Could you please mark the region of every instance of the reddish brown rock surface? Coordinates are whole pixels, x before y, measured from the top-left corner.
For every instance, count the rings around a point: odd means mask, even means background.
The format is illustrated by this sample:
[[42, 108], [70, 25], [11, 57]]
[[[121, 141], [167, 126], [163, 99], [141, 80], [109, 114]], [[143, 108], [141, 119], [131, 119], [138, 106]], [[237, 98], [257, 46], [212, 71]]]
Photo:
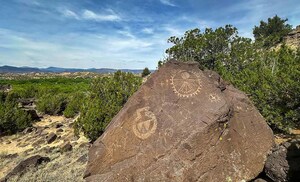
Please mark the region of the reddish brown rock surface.
[[224, 84], [219, 76], [213, 72], [199, 70], [197, 63], [190, 63], [168, 62], [152, 75], [143, 85], [128, 101], [123, 108], [114, 118], [104, 134], [96, 141], [90, 149], [88, 166], [85, 175], [87, 181], [212, 181], [240, 181], [253, 179], [262, 171], [266, 157], [273, 144], [273, 134], [263, 118], [249, 100], [245, 94], [230, 86]]

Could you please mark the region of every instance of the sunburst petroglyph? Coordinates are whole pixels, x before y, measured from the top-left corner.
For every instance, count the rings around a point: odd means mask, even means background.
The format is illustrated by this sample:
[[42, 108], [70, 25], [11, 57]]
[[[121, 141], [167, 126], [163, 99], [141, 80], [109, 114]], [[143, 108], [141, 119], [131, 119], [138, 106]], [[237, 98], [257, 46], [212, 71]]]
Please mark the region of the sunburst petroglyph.
[[199, 77], [199, 75], [193, 72], [189, 72], [184, 70], [180, 71], [179, 71], [172, 76], [171, 78], [171, 82], [173, 90], [178, 96], [183, 97], [190, 97], [196, 95], [200, 92], [201, 88], [201, 80]]

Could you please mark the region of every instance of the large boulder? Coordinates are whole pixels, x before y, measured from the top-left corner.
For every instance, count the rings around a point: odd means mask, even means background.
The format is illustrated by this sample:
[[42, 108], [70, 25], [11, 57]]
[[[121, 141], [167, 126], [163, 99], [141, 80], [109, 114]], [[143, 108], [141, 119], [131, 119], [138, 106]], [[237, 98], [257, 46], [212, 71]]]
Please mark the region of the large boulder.
[[167, 63], [154, 73], [128, 101], [123, 108], [113, 119], [102, 136], [95, 141], [89, 152], [89, 159], [85, 175], [86, 181], [223, 181], [238, 181], [254, 179], [263, 169], [266, 157], [273, 144], [273, 134], [263, 118], [244, 93], [239, 91], [230, 85], [226, 85], [216, 73], [209, 71], [201, 71], [196, 63], [182, 63], [173, 61]]

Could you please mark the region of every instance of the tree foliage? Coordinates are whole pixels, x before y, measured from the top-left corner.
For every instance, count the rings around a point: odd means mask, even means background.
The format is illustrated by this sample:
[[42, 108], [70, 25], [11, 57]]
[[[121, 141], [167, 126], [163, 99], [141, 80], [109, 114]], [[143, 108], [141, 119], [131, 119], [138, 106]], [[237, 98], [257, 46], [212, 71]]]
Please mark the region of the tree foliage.
[[95, 140], [104, 132], [106, 127], [111, 120], [119, 111], [126, 102], [131, 95], [138, 89], [141, 84], [141, 78], [134, 75], [130, 73], [126, 73], [118, 71], [111, 77], [104, 77], [93, 80], [90, 87], [90, 92], [87, 99], [83, 103], [81, 110], [80, 118], [76, 121], [75, 128], [76, 132], [83, 131], [86, 136], [91, 140]]
[[253, 34], [256, 41], [262, 44], [263, 46], [268, 48], [282, 42], [284, 36], [288, 34], [292, 29], [292, 26], [286, 23], [289, 20], [287, 19], [282, 19], [276, 15], [274, 17], [270, 18], [269, 17], [267, 22], [263, 21], [260, 21], [260, 25], [259, 26], [255, 26], [253, 30]]
[[142, 74], [141, 72], [142, 77], [144, 77], [150, 74], [151, 73], [149, 69], [147, 67], [143, 69]]
[[4, 133], [8, 134], [12, 134], [18, 131], [20, 131], [31, 125], [33, 121], [30, 116], [27, 112], [20, 109], [17, 104], [16, 99], [13, 99], [13, 96], [17, 96], [11, 94], [8, 98], [8, 94], [3, 92], [0, 92], [0, 135]]
[[218, 60], [226, 58], [230, 52], [232, 44], [237, 41], [237, 29], [231, 25], [227, 25], [224, 27], [220, 27], [214, 30], [210, 28], [206, 28], [202, 34], [199, 28], [187, 31], [186, 32], [183, 37], [179, 38], [174, 36], [169, 38], [167, 41], [175, 45], [168, 49], [166, 51], [170, 58], [182, 61], [195, 61], [199, 62], [202, 68], [214, 69], [216, 65]]

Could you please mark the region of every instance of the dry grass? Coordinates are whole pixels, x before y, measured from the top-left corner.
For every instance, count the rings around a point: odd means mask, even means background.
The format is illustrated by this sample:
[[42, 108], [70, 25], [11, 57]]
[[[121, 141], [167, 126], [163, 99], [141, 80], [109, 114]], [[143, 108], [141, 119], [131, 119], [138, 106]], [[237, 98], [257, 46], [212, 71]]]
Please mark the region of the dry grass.
[[44, 163], [37, 167], [29, 170], [24, 174], [20, 176], [14, 176], [9, 179], [8, 182], [30, 182], [35, 181], [48, 182], [59, 182], [78, 181], [83, 181], [83, 176], [86, 165], [87, 164], [77, 161], [80, 157], [87, 154], [87, 148], [78, 148], [70, 152], [62, 154], [58, 152], [53, 153], [49, 156], [51, 161], [48, 163]]

